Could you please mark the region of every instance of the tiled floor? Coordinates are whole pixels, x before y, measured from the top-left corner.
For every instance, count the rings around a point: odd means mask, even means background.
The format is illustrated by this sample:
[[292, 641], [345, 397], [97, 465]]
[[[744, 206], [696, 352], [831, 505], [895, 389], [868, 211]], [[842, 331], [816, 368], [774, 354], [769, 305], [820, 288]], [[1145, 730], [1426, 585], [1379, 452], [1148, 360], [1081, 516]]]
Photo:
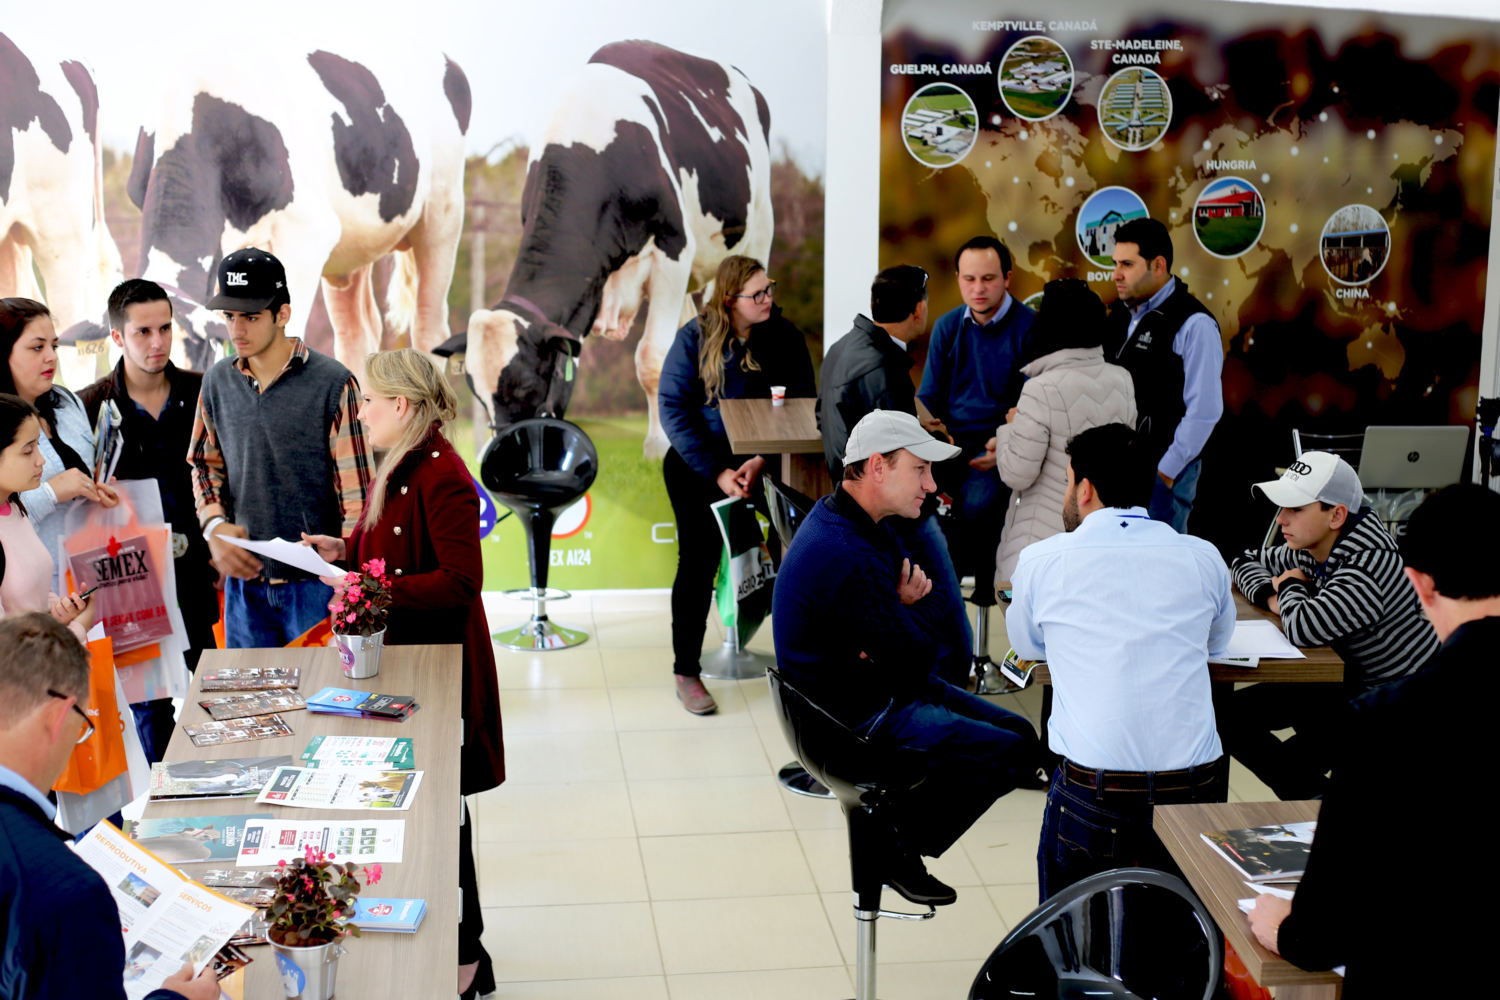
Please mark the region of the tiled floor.
[[[508, 772], [506, 784], [473, 800], [486, 945], [495, 959], [501, 997], [535, 1000], [822, 1000], [851, 995], [854, 936], [844, 824], [836, 803], [787, 794], [774, 780], [777, 767], [792, 759], [771, 705], [765, 680], [707, 682], [721, 707], [715, 716], [696, 718], [679, 707], [672, 690], [668, 600], [666, 592], [594, 592], [549, 607], [558, 623], [590, 631], [590, 641], [573, 649], [528, 655], [497, 648]], [[1002, 798], [931, 870], [959, 890], [959, 901], [928, 922], [879, 921], [879, 992], [886, 998], [961, 998], [994, 945], [1036, 904], [1035, 855], [1044, 795], [1021, 790]], [[1236, 765], [1231, 777], [1231, 799], [1268, 799], [1271, 795]], [[1040, 693], [1030, 689], [999, 702], [1037, 721]], [[488, 614], [497, 629], [523, 617], [520, 606], [496, 599]], [[992, 618], [992, 651], [1006, 649], [1003, 617]], [[704, 648], [717, 648], [723, 633], [711, 623]], [[769, 624], [751, 646], [770, 653]]]

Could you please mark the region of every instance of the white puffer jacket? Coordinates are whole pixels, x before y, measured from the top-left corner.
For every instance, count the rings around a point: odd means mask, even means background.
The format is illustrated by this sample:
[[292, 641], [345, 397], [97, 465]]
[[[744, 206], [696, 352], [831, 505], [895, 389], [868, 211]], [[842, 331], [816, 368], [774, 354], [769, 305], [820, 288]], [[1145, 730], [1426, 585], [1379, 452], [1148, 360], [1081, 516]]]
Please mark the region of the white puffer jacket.
[[1132, 378], [1124, 368], [1105, 361], [1102, 348], [1066, 348], [1036, 358], [1021, 369], [1028, 378], [1021, 392], [1014, 421], [998, 427], [996, 449], [998, 475], [1014, 491], [1007, 512], [997, 556], [997, 582], [1009, 580], [1022, 549], [1029, 544], [1063, 531], [1062, 511], [1069, 462], [1065, 447], [1073, 436], [1091, 427], [1114, 422], [1135, 426], [1136, 407]]

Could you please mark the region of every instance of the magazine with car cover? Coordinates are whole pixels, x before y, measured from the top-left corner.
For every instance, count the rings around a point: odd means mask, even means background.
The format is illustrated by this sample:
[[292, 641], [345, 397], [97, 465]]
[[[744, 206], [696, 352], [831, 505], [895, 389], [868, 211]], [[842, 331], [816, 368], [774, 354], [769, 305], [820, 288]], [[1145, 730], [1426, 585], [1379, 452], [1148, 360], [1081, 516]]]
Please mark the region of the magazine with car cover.
[[125, 821], [122, 828], [125, 834], [166, 862], [180, 864], [210, 861], [233, 862], [237, 857], [246, 822], [250, 820], [270, 818], [271, 813], [264, 813], [181, 817], [153, 817]]
[[293, 759], [288, 755], [263, 757], [233, 758], [200, 761], [194, 760], [157, 762], [152, 765], [149, 797], [153, 800], [197, 798], [201, 799], [252, 797], [257, 794], [278, 767], [292, 765]]
[[260, 692], [232, 695], [216, 698], [200, 700], [199, 704], [216, 721], [306, 709], [305, 699], [297, 691], [285, 688], [275, 688]]
[[415, 933], [425, 916], [427, 905], [425, 899], [399, 898], [378, 898], [356, 897], [354, 910], [348, 921], [367, 932]]
[[1316, 820], [1240, 829], [1201, 833], [1204, 840], [1237, 869], [1245, 879], [1258, 883], [1292, 882], [1299, 880], [1305, 869], [1316, 827]]
[[414, 752], [412, 738], [315, 735], [301, 754], [301, 766], [308, 768], [376, 769], [409, 770], [414, 768]]
[[183, 730], [195, 746], [217, 746], [294, 735], [290, 725], [278, 714], [273, 714], [218, 721], [210, 721], [194, 725], [184, 725]]
[[253, 668], [228, 668], [201, 675], [200, 690], [205, 692], [216, 691], [255, 691], [279, 688], [296, 689], [300, 682], [300, 667], [257, 667]]

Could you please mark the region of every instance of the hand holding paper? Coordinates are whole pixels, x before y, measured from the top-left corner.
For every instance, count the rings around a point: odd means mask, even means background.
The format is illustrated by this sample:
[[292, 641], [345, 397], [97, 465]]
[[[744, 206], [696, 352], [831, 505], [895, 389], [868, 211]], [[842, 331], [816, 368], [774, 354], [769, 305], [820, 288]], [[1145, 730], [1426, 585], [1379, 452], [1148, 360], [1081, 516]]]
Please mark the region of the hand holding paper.
[[314, 549], [299, 543], [279, 538], [261, 541], [229, 536], [219, 532], [215, 537], [247, 551], [272, 559], [320, 577], [342, 577], [346, 571], [330, 564], [320, 557]]

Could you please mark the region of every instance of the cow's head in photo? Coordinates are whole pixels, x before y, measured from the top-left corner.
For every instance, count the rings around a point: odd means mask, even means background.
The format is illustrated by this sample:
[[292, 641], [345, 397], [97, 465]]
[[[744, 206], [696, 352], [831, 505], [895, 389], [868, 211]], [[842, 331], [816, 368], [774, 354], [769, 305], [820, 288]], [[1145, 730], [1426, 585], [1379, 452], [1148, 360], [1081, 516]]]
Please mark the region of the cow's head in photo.
[[466, 353], [465, 367], [472, 391], [489, 412], [491, 427], [497, 430], [514, 422], [539, 416], [564, 417], [571, 398], [581, 343], [570, 331], [541, 317], [537, 311], [523, 305], [503, 301], [497, 309], [477, 311], [471, 315], [466, 334], [445, 344], [438, 353]]

